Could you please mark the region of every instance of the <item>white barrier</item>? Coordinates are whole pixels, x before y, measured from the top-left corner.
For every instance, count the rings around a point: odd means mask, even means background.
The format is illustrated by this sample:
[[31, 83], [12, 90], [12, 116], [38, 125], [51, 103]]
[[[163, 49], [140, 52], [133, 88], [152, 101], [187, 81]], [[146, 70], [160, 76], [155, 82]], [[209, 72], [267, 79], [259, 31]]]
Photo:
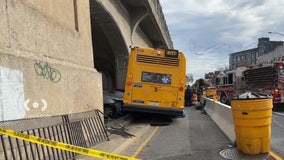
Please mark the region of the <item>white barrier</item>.
[[233, 144], [234, 143], [236, 139], [234, 129], [234, 125], [233, 118], [230, 106], [223, 104], [218, 101], [215, 102], [211, 99], [204, 97], [202, 97], [201, 100], [202, 104], [205, 100], [206, 102], [204, 109], [211, 118], [218, 126], [223, 132], [230, 140]]

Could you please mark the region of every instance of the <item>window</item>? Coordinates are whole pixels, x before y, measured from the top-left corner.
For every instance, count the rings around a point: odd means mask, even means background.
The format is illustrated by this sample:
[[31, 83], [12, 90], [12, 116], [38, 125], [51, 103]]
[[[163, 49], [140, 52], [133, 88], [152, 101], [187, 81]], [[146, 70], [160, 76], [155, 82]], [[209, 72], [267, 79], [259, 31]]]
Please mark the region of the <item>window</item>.
[[238, 56], [236, 56], [237, 62], [241, 61], [240, 60], [240, 57]]
[[231, 74], [228, 74], [228, 84], [233, 84], [233, 73], [229, 73]]
[[251, 53], [251, 59], [254, 59], [255, 55], [255, 53]]
[[216, 85], [220, 85], [221, 83], [221, 82], [220, 78], [216, 78], [216, 83], [215, 81]]
[[142, 72], [142, 80], [140, 81], [145, 82], [149, 82], [163, 84], [171, 84], [171, 75], [169, 74], [154, 73], [152, 72]]
[[223, 77], [223, 84], [228, 84], [228, 81], [227, 83], [228, 78], [227, 77]]

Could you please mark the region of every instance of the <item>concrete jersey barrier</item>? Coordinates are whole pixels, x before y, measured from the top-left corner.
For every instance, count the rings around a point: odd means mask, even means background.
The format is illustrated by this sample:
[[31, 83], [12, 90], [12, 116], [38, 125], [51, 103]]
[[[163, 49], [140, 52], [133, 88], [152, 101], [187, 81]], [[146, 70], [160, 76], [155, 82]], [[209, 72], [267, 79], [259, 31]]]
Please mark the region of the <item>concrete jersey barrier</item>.
[[207, 101], [205, 103], [204, 109], [211, 118], [223, 132], [229, 139], [232, 143], [234, 143], [236, 139], [234, 130], [234, 126], [233, 117], [231, 111], [231, 107], [227, 105], [223, 104], [218, 101], [215, 102], [211, 99], [204, 97], [201, 98], [201, 102]]

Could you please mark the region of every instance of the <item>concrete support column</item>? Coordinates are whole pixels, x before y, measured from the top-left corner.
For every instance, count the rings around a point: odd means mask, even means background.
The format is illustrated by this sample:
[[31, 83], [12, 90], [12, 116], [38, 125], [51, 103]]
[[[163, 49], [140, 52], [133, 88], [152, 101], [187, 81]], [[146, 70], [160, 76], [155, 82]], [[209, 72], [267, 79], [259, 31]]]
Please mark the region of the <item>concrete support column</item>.
[[116, 74], [117, 84], [117, 88], [124, 88], [125, 86], [126, 75], [127, 73], [128, 59], [129, 57], [127, 56], [123, 56], [125, 57], [117, 57], [115, 61], [116, 63]]

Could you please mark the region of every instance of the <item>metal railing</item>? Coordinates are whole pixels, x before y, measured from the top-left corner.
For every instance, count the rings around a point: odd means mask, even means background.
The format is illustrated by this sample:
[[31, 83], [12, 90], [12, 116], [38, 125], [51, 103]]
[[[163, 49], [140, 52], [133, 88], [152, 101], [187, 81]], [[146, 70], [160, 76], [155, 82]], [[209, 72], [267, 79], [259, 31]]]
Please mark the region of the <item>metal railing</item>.
[[[10, 129], [24, 133], [30, 135], [61, 142], [83, 147], [90, 147], [100, 142], [104, 141], [109, 140], [107, 133], [102, 120], [103, 114], [98, 110], [94, 110], [86, 112], [64, 115], [39, 118], [23, 119], [18, 120], [2, 121], [0, 123], [0, 127]], [[0, 134], [0, 139], [1, 142], [0, 147], [0, 159], [10, 160], [68, 160], [75, 159], [76, 155], [75, 153], [49, 147], [21, 140], [5, 135]]]

